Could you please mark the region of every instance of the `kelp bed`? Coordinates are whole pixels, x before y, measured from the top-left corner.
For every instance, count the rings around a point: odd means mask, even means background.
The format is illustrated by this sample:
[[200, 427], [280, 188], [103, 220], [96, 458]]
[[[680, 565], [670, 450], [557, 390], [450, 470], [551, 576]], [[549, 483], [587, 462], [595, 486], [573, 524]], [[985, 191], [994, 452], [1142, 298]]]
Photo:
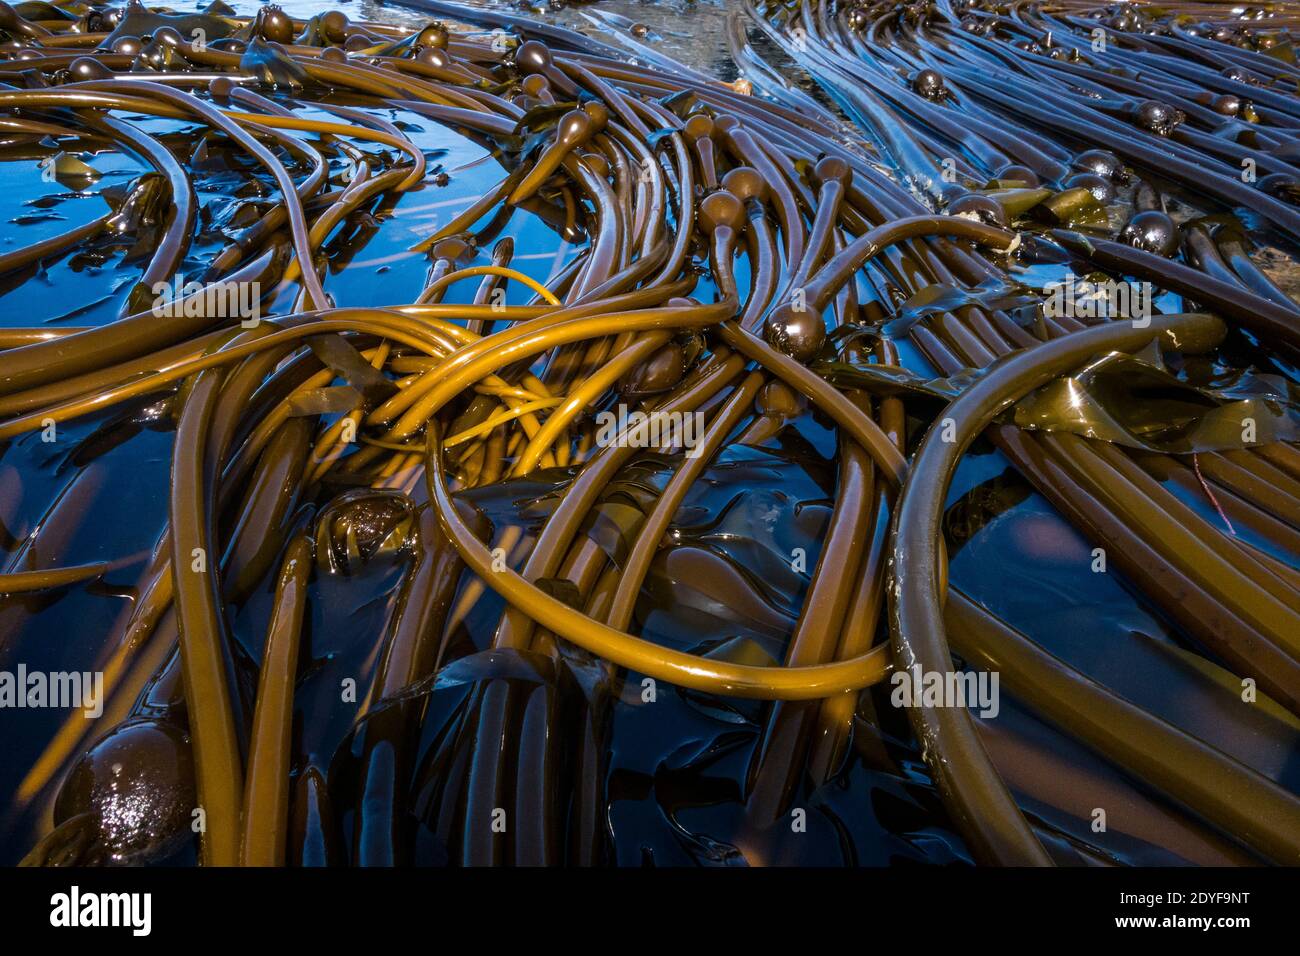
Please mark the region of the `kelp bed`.
[[[204, 12], [0, 2], [0, 131], [9, 243], [0, 252], [0, 520], [0, 661], [5, 671], [100, 673], [103, 710], [5, 705], [0, 836], [6, 862], [243, 864], [1300, 863], [1300, 476], [1295, 389], [1300, 320], [1289, 263], [1300, 234], [1300, 87], [1286, 6], [1090, 6], [1078, 3], [793, 4], [743, 8], [727, 39], [743, 79], [725, 85], [655, 52], [653, 35], [591, 9], [598, 39], [499, 11], [410, 2], [439, 21], [412, 32], [327, 12], [301, 22], [270, 6], [242, 19], [219, 1]], [[910, 675], [998, 681], [993, 701], [898, 700]], [[1075, 288], [1131, 290], [1118, 312]], [[824, 95], [791, 80], [806, 69]]]

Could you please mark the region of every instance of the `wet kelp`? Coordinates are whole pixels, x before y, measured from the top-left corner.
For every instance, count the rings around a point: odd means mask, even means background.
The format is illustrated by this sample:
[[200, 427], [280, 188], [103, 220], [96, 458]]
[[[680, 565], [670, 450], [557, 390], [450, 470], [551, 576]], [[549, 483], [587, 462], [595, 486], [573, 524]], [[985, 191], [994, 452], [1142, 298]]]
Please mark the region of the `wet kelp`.
[[[1265, 349], [1286, 393], [1292, 373], [1295, 303], [1243, 253], [1241, 210], [1286, 249], [1294, 243], [1294, 208], [1282, 197], [1275, 158], [1294, 140], [1294, 78], [1285, 80], [1289, 22], [1284, 11], [1259, 9], [1244, 23], [1228, 10], [1207, 5], [1165, 9], [939, 3], [901, 6], [864, 4], [766, 9], [765, 32], [791, 53], [804, 53], [819, 83], [878, 145], [882, 161], [933, 207], [1003, 225], [1029, 218], [1054, 241], [1032, 254], [1102, 274], [1082, 296], [1068, 295], [1071, 306], [1097, 298], [1114, 307], [1104, 285], [1135, 278], [1234, 320], [1252, 352]], [[1278, 700], [1295, 710], [1293, 678], [1271, 679], [1294, 668], [1294, 565], [1242, 545], [1223, 506], [1263, 518], [1289, 537], [1288, 507], [1257, 484], [1247, 493], [1241, 480], [1257, 468], [1272, 476], [1281, 444], [1253, 442], [1254, 405], [1214, 400], [1172, 408], [1184, 383], [1163, 379], [1164, 368], [1134, 363], [1121, 378], [1135, 391], [1116, 394], [1098, 380], [1114, 357], [1098, 358], [1090, 368], [1052, 384], [1017, 407], [1015, 424], [1057, 432], [1041, 438], [1006, 427], [991, 436], [1003, 452], [1182, 626], [1244, 676], [1253, 673], [1247, 657], [1280, 652], [1269, 665], [1257, 657], [1253, 672]], [[1019, 345], [973, 308], [944, 315], [952, 324], [912, 338], [929, 360], [943, 372], [986, 366]], [[1198, 517], [1165, 487], [1171, 472], [1164, 456], [1128, 457], [1116, 446], [1081, 442], [1079, 435], [1190, 456], [1197, 483], [1221, 514], [1221, 523]], [[924, 628], [939, 629], [937, 592], [915, 612], [905, 610], [916, 595], [902, 581], [898, 615], [890, 622], [896, 649], [908, 650], [909, 613], [928, 613]], [[1051, 318], [1033, 331], [1046, 337], [1082, 335], [1063, 320], [1060, 279], [1043, 287]], [[949, 407], [954, 411], [988, 385], [984, 378]], [[1239, 481], [1227, 480], [1218, 463], [1230, 455]], [[1107, 505], [1123, 513], [1123, 523], [1098, 519]], [[1259, 613], [1268, 601], [1280, 616], [1271, 627]], [[1294, 419], [1265, 414], [1286, 436]], [[1213, 488], [1201, 474], [1204, 461], [1214, 461]], [[1248, 75], [1229, 63], [1248, 62], [1262, 72]], [[1289, 407], [1289, 397], [1277, 394], [1269, 409]], [[896, 560], [917, 560], [897, 542]], [[1289, 841], [1294, 841], [1294, 817], [1284, 814]], [[1143, 316], [1127, 304], [1114, 317]], [[1108, 316], [1076, 307], [1068, 316]], [[938, 559], [922, 552], [918, 571]], [[964, 780], [949, 787], [959, 800]], [[1254, 102], [1277, 106], [1260, 114]], [[896, 534], [913, 530], [900, 519]]]
[[[866, 138], [732, 37], [745, 83], [714, 83], [612, 29], [600, 41], [514, 17], [421, 1], [418, 8], [492, 29], [429, 24], [413, 33], [328, 12], [301, 22], [270, 6], [250, 18], [151, 10], [134, 2], [121, 9], [25, 4], [0, 9], [3, 155], [60, 187], [44, 205], [84, 222], [23, 218], [42, 237], [0, 255], [5, 294], [57, 284], [90, 302], [62, 302], [52, 321], [0, 329], [0, 425], [7, 494], [0, 650], [8, 668], [90, 667], [104, 684], [94, 720], [79, 711], [24, 720], [4, 827], [27, 864], [199, 861], [207, 865], [920, 862], [1296, 862], [1300, 849], [1296, 779], [1300, 461], [1294, 448], [1295, 304], [1252, 254], [1251, 236], [1290, 249], [1293, 208], [1281, 179], [1243, 195], [1220, 168], [1242, 158], [1283, 175], [1294, 109], [1280, 91], [1286, 19], [1211, 38], [1173, 14], [916, 6], [751, 10], [755, 23], [808, 67]], [[1086, 583], [1109, 561], [1126, 608], [1154, 623], [1145, 635], [1103, 615], [1084, 633], [1127, 642], [1169, 696], [1154, 694], [1079, 646], [1045, 644], [1032, 617], [968, 583], [967, 556], [1006, 530], [1043, 565]], [[1165, 99], [1135, 102], [1124, 71], [1058, 44], [1104, 21]], [[114, 511], [123, 472], [147, 441], [159, 508], [136, 519]], [[1228, 83], [1261, 91], [1225, 126], [1196, 104]], [[911, 679], [993, 688], [992, 700], [899, 697]], [[1013, 71], [1047, 80], [1048, 94], [1027, 103], [1008, 94]], [[1255, 65], [1256, 84], [1209, 70], [1222, 57]], [[73, 612], [93, 607], [95, 626], [59, 642]], [[1002, 562], [1004, 596], [1038, 571]]]

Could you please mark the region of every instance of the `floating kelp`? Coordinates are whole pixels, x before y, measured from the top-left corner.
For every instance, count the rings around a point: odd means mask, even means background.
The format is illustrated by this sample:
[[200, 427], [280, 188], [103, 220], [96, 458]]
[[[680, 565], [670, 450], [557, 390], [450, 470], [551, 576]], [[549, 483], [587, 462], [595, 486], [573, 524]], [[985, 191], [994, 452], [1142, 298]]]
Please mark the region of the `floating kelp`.
[[[1105, 220], [1088, 220], [1093, 232], [1056, 234], [1088, 272], [1106, 268], [1120, 284], [1130, 275], [1237, 318], [1259, 306], [1269, 317], [1250, 330], [1289, 356], [1296, 305], [1239, 250], [1231, 266], [1207, 249], [1198, 255], [1208, 275], [1168, 262], [1179, 253], [1179, 229], [1163, 210], [1168, 204], [1222, 216], [1224, 207], [1247, 206], [1281, 230], [1294, 230], [1294, 211], [1253, 188], [1257, 178], [1240, 173], [1261, 161], [1252, 151], [1207, 139], [1198, 128], [1221, 134], [1222, 114], [1212, 115], [1184, 99], [1189, 81], [1224, 96], [1245, 90], [1221, 61], [1239, 56], [1232, 44], [1289, 25], [1284, 19], [1202, 43], [1188, 39], [1184, 23], [1157, 9], [1124, 5], [1115, 16], [1074, 4], [1053, 12], [1028, 4], [1007, 10], [979, 4], [914, 8], [868, 3], [792, 10], [772, 4], [756, 22], [792, 55], [813, 45], [816, 78], [864, 127], [905, 181], [920, 182], [936, 167], [953, 171], [941, 200], [955, 209], [965, 189], [1008, 178], [1057, 191], [1051, 204], [1131, 202], [1136, 210], [1113, 243]], [[1199, 516], [1177, 546], [1153, 508], [1181, 511], [1173, 496], [1115, 449], [1052, 438], [1036, 442], [1003, 427], [990, 433], [1002, 451], [1150, 594], [1169, 594], [1168, 607], [1188, 630], [1197, 630], [1184, 601], [1196, 591], [1252, 615], [1229, 594], [1237, 587], [1191, 572], [1186, 546], [1203, 556], [1237, 546]], [[1197, 389], [1138, 358], [1098, 355], [1087, 364], [1101, 380], [1066, 376], [1018, 406], [1015, 418], [1147, 448], [1184, 453], [1212, 448], [1250, 448], [1236, 467], [1274, 469], [1275, 457], [1255, 445], [1257, 419], [1289, 436], [1294, 425], [1287, 384], [1235, 402]], [[943, 373], [982, 366], [1007, 353], [992, 369], [1012, 366], [1016, 349], [1030, 344], [993, 309], [965, 308], [957, 301], [951, 314], [930, 318], [932, 331], [913, 331], [913, 341]], [[1279, 146], [1293, 137], [1295, 106], [1266, 91], [1267, 79], [1254, 89], [1278, 111], [1252, 117], [1251, 133]], [[1201, 476], [1207, 460], [1224, 480], [1216, 459], [1201, 455], [1191, 464], [1206, 498], [1242, 517], [1235, 495], [1245, 493], [1245, 474], [1235, 475], [1231, 491]], [[1107, 316], [1068, 309], [1050, 311], [1034, 335], [1063, 336]], [[895, 107], [927, 123], [923, 140], [905, 141], [884, 131]], [[1258, 574], [1281, 574], [1289, 582], [1272, 591], [1278, 611], [1296, 607], [1293, 570], [1266, 559]], [[1103, 518], [1079, 497], [1100, 494], [1092, 500], [1114, 508], [1117, 495], [1142, 497], [1143, 506], [1122, 508], [1127, 528]], [[1288, 504], [1255, 485], [1246, 511], [1290, 516]], [[989, 832], [1009, 855], [1032, 850], [1027, 838]], [[1116, 324], [1140, 325], [1154, 318], [1150, 310], [1115, 315]], [[1239, 632], [1241, 640], [1256, 640], [1268, 628], [1258, 619]], [[1280, 648], [1294, 644], [1284, 631], [1273, 630], [1266, 641]], [[956, 773], [950, 793], [958, 801], [970, 782]], [[924, 712], [917, 732], [943, 739]], [[896, 624], [895, 641], [908, 642], [910, 629], [905, 618]], [[910, 529], [900, 524], [898, 545], [916, 547]], [[1145, 96], [1137, 97], [1133, 70], [1142, 71]], [[991, 372], [969, 390], [976, 393], [997, 377]], [[1206, 639], [1226, 653], [1224, 642], [1200, 628]], [[1161, 568], [1139, 567], [1138, 551]], [[1177, 583], [1166, 576], [1165, 567], [1176, 568]], [[1007, 818], [987, 807], [976, 813]], [[1289, 669], [1290, 650], [1277, 662]], [[1033, 95], [1012, 93], [1020, 84]], [[850, 88], [864, 81], [871, 92]]]
[[[1195, 388], [1179, 381], [1164, 368], [1157, 355], [1154, 362], [1135, 356], [1113, 353], [1090, 363], [1074, 374], [1056, 380], [1016, 404], [1014, 418], [1020, 427], [1073, 433], [1146, 450], [1177, 454], [1235, 449], [1300, 439], [1300, 412], [1287, 388], [1285, 394], [1270, 393], [1266, 385], [1249, 397], [1233, 398], [1221, 392]], [[1249, 379], [1237, 385], [1249, 389]]]

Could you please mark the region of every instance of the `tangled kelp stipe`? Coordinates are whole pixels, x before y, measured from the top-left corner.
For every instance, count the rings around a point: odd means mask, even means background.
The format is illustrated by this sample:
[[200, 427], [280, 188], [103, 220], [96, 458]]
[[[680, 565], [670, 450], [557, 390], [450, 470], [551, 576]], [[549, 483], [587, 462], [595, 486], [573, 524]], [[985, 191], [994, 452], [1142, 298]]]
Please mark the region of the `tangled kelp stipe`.
[[7, 672], [83, 672], [103, 685], [89, 706], [14, 709], [0, 839], [8, 858], [33, 865], [200, 862], [207, 865], [946, 863], [1300, 863], [1300, 450], [1295, 390], [1300, 311], [1293, 297], [1300, 83], [1285, 10], [927, 2], [744, 6], [727, 39], [743, 78], [723, 84], [658, 54], [641, 32], [593, 11], [600, 37], [436, 1], [405, 4], [439, 20], [412, 31], [326, 12], [302, 22], [271, 5], [243, 18], [221, 3], [190, 15], [130, 4], [0, 4], [0, 144], [14, 239], [0, 253], [0, 299], [32, 318], [0, 328], [1, 659]]

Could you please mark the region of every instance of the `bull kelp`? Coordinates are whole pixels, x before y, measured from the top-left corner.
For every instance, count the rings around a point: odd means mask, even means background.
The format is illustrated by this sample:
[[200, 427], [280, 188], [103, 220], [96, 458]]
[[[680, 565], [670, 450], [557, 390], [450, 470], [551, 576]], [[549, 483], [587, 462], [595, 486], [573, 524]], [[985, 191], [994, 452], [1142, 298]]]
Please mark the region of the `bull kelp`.
[[0, 4], [0, 163], [9, 241], [0, 255], [0, 415], [0, 666], [7, 681], [0, 843], [7, 861], [43, 865], [1239, 864], [1300, 863], [1300, 467], [1295, 298], [1300, 88], [1286, 8], [940, 2], [741, 5], [726, 39], [741, 77], [725, 84], [658, 51], [648, 30], [591, 6], [584, 34], [519, 14], [411, 0], [426, 21], [414, 29], [265, 7], [246, 17], [221, 2], [191, 14], [131, 1], [121, 9], [77, 2]]

